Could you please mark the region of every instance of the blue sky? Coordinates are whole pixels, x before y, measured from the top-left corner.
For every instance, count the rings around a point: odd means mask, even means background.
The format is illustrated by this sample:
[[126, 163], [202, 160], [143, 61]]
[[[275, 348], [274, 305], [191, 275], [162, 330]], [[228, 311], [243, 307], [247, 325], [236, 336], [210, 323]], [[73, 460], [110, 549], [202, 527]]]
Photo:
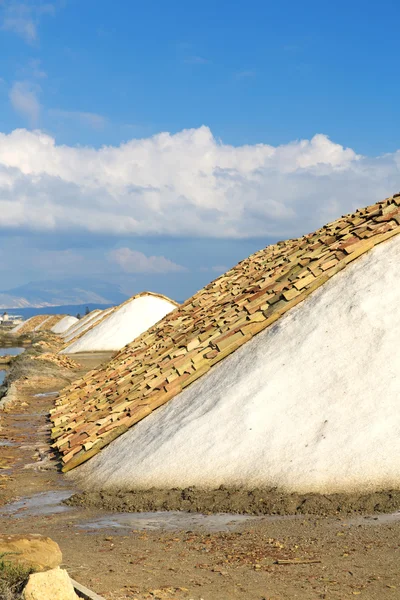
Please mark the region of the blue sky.
[[400, 189], [398, 24], [400, 12], [398, 2], [338, 1], [334, 3], [254, 0], [188, 2], [181, 0], [138, 2], [134, 0], [0, 0], [0, 255], [7, 258], [0, 271], [0, 289], [43, 278], [90, 274], [112, 277], [130, 293], [145, 285], [181, 299], [251, 252], [279, 238], [300, 235], [349, 210], [376, 200]]

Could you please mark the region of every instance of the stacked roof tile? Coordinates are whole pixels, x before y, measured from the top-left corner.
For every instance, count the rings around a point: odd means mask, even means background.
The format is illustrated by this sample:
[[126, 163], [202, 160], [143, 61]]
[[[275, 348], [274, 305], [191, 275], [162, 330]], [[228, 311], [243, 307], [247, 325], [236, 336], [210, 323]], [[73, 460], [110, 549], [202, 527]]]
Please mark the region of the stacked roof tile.
[[51, 330], [57, 323], [63, 319], [67, 315], [63, 315], [55, 314], [57, 315], [52, 315], [47, 317], [35, 330]]
[[[19, 335], [23, 334], [28, 333], [42, 329], [48, 329], [61, 319], [65, 315], [54, 315], [43, 314], [37, 315], [30, 318], [21, 324], [15, 327], [12, 331], [12, 333], [18, 333]], [[49, 328], [50, 321], [52, 324]]]
[[68, 471], [95, 455], [99, 450], [206, 373], [212, 367], [278, 319], [351, 262], [375, 246], [400, 232], [400, 193], [392, 197], [339, 219], [310, 234], [272, 245], [254, 254], [208, 285], [117, 354], [110, 363], [103, 368], [90, 372], [63, 392], [52, 412], [54, 446], [61, 452], [64, 471]]

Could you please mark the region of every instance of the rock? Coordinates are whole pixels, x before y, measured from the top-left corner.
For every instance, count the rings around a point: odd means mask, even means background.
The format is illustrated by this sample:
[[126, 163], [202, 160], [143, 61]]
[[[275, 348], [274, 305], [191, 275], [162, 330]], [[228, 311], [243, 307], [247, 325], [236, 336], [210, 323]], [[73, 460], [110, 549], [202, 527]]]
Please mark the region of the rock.
[[29, 576], [28, 582], [23, 592], [23, 600], [79, 600], [67, 571], [57, 568], [45, 572], [35, 573]]
[[62, 554], [58, 544], [49, 538], [36, 534], [29, 534], [27, 535], [0, 535], [0, 554], [4, 560], [30, 567], [36, 571], [44, 571], [48, 569], [53, 569], [61, 564], [62, 560]]

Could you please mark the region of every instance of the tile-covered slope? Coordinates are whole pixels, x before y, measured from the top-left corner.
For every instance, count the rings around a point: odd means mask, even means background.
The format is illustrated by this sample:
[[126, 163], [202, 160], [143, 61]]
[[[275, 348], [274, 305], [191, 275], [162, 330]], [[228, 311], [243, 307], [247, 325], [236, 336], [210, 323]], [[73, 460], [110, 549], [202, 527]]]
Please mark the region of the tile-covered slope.
[[66, 316], [65, 314], [61, 315], [60, 314], [56, 314], [51, 316], [45, 321], [41, 323], [37, 330], [46, 330], [50, 331], [52, 327], [53, 327]]
[[101, 369], [92, 371], [63, 392], [52, 412], [54, 446], [61, 451], [64, 471], [70, 470], [93, 456], [102, 448], [157, 408], [172, 398], [218, 363], [276, 320], [351, 262], [377, 244], [400, 232], [400, 193], [391, 198], [341, 218], [308, 235], [272, 245], [254, 254], [208, 285], [117, 354], [110, 363]]
[[143, 296], [152, 296], [160, 298], [169, 302], [177, 307], [180, 305], [173, 300], [164, 295], [157, 293], [145, 291], [146, 292], [141, 292], [129, 298], [121, 304], [114, 307], [108, 312], [103, 310], [106, 314], [82, 331], [78, 332], [76, 336], [72, 337], [69, 341], [64, 344], [61, 350], [65, 350], [73, 343], [80, 339], [87, 334], [91, 330], [99, 325], [114, 313], [127, 304], [136, 299]]
[[38, 327], [43, 324], [48, 318], [49, 320], [50, 315], [37, 315], [30, 318], [24, 322], [21, 326], [17, 326], [14, 331], [19, 335], [32, 332]]
[[41, 314], [32, 317], [27, 320], [20, 326], [15, 328], [14, 331], [19, 335], [36, 331], [45, 331], [49, 330], [57, 323], [67, 315], [55, 315]]

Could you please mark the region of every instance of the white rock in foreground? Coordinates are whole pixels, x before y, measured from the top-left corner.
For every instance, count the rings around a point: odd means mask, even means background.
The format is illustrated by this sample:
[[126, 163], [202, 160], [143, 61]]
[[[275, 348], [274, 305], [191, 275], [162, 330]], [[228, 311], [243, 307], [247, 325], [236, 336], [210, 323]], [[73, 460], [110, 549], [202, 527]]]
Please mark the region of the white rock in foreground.
[[23, 591], [23, 596], [24, 600], [79, 600], [67, 571], [57, 568], [47, 571], [30, 575], [26, 586]]
[[161, 319], [168, 313], [176, 308], [175, 304], [163, 298], [149, 294], [137, 297], [126, 303], [116, 310], [100, 323], [64, 349], [61, 353], [68, 354], [83, 352], [108, 351], [119, 350]]
[[86, 488], [121, 489], [185, 486], [216, 487], [220, 485], [273, 486], [289, 491], [325, 493], [400, 488], [400, 236], [396, 236], [358, 259], [273, 325], [255, 337], [168, 403], [140, 422], [82, 466], [71, 472]]

